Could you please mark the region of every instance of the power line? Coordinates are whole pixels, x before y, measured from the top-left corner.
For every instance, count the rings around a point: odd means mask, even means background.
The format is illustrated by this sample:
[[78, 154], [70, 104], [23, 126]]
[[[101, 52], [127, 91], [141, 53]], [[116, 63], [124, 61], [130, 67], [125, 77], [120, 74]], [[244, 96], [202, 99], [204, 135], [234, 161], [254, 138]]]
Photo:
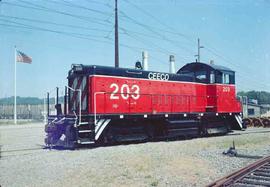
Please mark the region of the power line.
[[[205, 47], [206, 50], [218, 57], [223, 61], [226, 62], [226, 63], [231, 65], [237, 68], [237, 67], [241, 69], [242, 70], [244, 67], [237, 64], [231, 63], [232, 62], [228, 60], [228, 59], [221, 55], [215, 52], [207, 47]], [[243, 73], [247, 75], [245, 76], [248, 80], [249, 79], [253, 81], [256, 80], [257, 77], [253, 74], [246, 73], [245, 71], [241, 71]], [[260, 84], [268, 85], [269, 86], [267, 83], [263, 83], [261, 82]], [[250, 77], [250, 76], [254, 77], [254, 79]]]
[[[156, 50], [157, 50], [166, 55], [176, 55], [176, 53], [168, 50], [162, 47], [161, 47], [155, 43], [153, 42], [147, 41], [147, 42], [139, 37], [137, 36], [132, 35], [128, 33], [123, 33], [128, 36], [129, 36], [129, 37], [134, 39], [135, 41], [139, 41], [140, 43], [148, 45], [149, 44], [151, 46], [155, 46]], [[185, 57], [178, 55], [179, 56], [183, 59], [187, 61], [187, 59]]]
[[[155, 17], [148, 12], [143, 9], [142, 9], [135, 4], [130, 2], [131, 1], [126, 0], [124, 1], [130, 4], [143, 13], [157, 22], [161, 25], [172, 30], [175, 30], [172, 27], [166, 24], [165, 24]], [[154, 29], [155, 31], [158, 30], [164, 32], [165, 32], [179, 36], [184, 38], [193, 44], [194, 44], [194, 42], [190, 37], [185, 34], [177, 32], [168, 31], [163, 29], [162, 30], [157, 28], [149, 29], [149, 26], [136, 22], [135, 23], [140, 25], [141, 26], [145, 27], [149, 30], [153, 31]], [[161, 38], [169, 42], [174, 44], [177, 47], [179, 47], [178, 43], [175, 42], [175, 40], [171, 40], [166, 37], [162, 36], [164, 37]], [[193, 55], [193, 51], [190, 50], [186, 48], [181, 46], [180, 48], [183, 49]], [[129, 17], [125, 14], [123, 15], [128, 18], [133, 21], [134, 21], [133, 19]], [[161, 36], [160, 33], [159, 36]]]
[[[61, 11], [54, 9], [50, 8], [40, 5], [27, 1], [23, 0], [16, 0], [18, 1], [25, 4], [29, 4], [35, 7], [40, 8], [47, 11], [60, 14], [74, 17], [79, 18], [84, 18], [82, 19], [87, 20], [91, 19], [95, 21], [96, 23], [100, 23], [104, 22], [104, 20], [99, 18], [93, 17], [84, 16], [73, 14], [67, 12]], [[55, 3], [57, 3], [56, 0]], [[99, 21], [96, 21], [97, 20]]]
[[[14, 28], [20, 28], [34, 30], [38, 30], [43, 31], [50, 32], [58, 34], [62, 34], [68, 36], [76, 38], [89, 40], [101, 43], [106, 43], [112, 45], [113, 45], [113, 42], [106, 41], [100, 40], [95, 39], [84, 36], [79, 36], [75, 33], [71, 33], [58, 31], [46, 29], [41, 29], [39, 28], [20, 25], [1, 24], [0, 24], [2, 26], [6, 26]], [[124, 44], [121, 44], [119, 45], [129, 49], [133, 51], [140, 52], [144, 49], [140, 47], [136, 47]], [[254, 85], [258, 86], [258, 84], [262, 87], [263, 87], [267, 86], [265, 84], [254, 82], [253, 86]], [[152, 58], [156, 60], [156, 61], [161, 63], [162, 64], [166, 64], [158, 58], [157, 58], [153, 56]], [[245, 76], [241, 75], [241, 73], [240, 72], [237, 76], [246, 78]], [[150, 49], [146, 49], [150, 51], [152, 50]], [[250, 85], [250, 82], [249, 83]]]
[[[160, 29], [154, 29], [150, 27], [147, 25], [143, 24], [132, 18], [122, 11], [120, 11], [124, 18], [126, 18], [136, 24], [150, 31], [160, 37], [155, 37], [168, 42], [180, 48], [185, 50], [186, 51], [190, 52], [192, 55], [193, 53], [194, 52], [184, 47], [179, 46], [174, 40], [171, 40], [169, 39], [165, 36], [156, 31]], [[124, 31], [124, 34], [128, 35], [130, 37], [135, 38], [135, 40], [138, 40], [138, 37], [135, 36], [130, 34], [131, 33], [134, 31], [131, 31], [127, 32], [127, 29], [122, 28], [120, 29]], [[166, 54], [173, 54], [170, 52], [166, 49], [159, 47], [163, 53], [164, 53], [164, 50]], [[152, 45], [153, 45], [158, 47], [157, 45], [152, 42], [151, 41]], [[134, 32], [135, 34], [140, 34], [142, 33]], [[112, 6], [108, 5], [106, 5], [110, 7]], [[147, 35], [143, 34], [141, 34], [145, 36]], [[141, 41], [140, 38], [139, 41]], [[146, 43], [144, 42], [143, 42], [144, 44]]]
[[[45, 28], [37, 27], [20, 23], [8, 20], [0, 19], [0, 21], [8, 22], [9, 24], [1, 23], [0, 24], [2, 26], [14, 28], [20, 28], [30, 30], [36, 30], [46, 32], [54, 33], [71, 37], [76, 38], [89, 40], [101, 43], [104, 43], [112, 45], [114, 44], [113, 42], [104, 40], [99, 40], [95, 38], [99, 36], [93, 36], [93, 35], [77, 33], [67, 32], [56, 30], [49, 29]], [[137, 52], [141, 52], [143, 49], [142, 47], [138, 47], [124, 44], [120, 43], [119, 45], [129, 49]], [[152, 51], [151, 50], [150, 47], [148, 50]], [[17, 24], [15, 25], [11, 25], [13, 24]], [[11, 24], [9, 23], [13, 23]], [[110, 40], [112, 40], [111, 38]], [[90, 38], [91, 37], [93, 38]]]
[[175, 54], [170, 51], [168, 51], [168, 50], [161, 47], [160, 47], [154, 43], [152, 42], [147, 41], [149, 42], [144, 42], [146, 41], [139, 39], [141, 38], [128, 34], [130, 33], [124, 33], [131, 38], [132, 38], [136, 41], [140, 41], [141, 43], [145, 44], [149, 43], [149, 45], [154, 46], [159, 50], [160, 50], [160, 52], [165, 54], [168, 55], [174, 54], [175, 56]]
[[[219, 53], [221, 52], [219, 52], [214, 48], [208, 46], [208, 47], [205, 48], [208, 50], [208, 51], [216, 56], [217, 56], [223, 59], [223, 60], [228, 62], [229, 64], [232, 60], [229, 59], [221, 54]], [[247, 63], [245, 67], [244, 67], [237, 64], [232, 64], [242, 69], [245, 68], [249, 67]], [[249, 71], [253, 71], [253, 70], [248, 68]]]
[[[268, 88], [269, 84], [262, 82], [260, 82], [256, 81], [256, 77], [252, 74], [247, 73], [244, 71], [238, 71], [237, 74], [237, 76], [244, 78], [246, 80], [250, 80], [248, 81], [250, 85], [251, 81], [252, 83], [253, 81], [254, 85], [260, 85], [265, 87], [266, 85]], [[230, 65], [234, 66], [234, 64], [228, 62], [223, 60], [225, 62]], [[255, 78], [250, 77], [251, 75]]]
[[[142, 40], [137, 37], [132, 35], [128, 33], [126, 29], [121, 28], [119, 28], [125, 32], [123, 33], [130, 37], [135, 39], [136, 40], [142, 41], [143, 44], [144, 43], [145, 44], [145, 42], [144, 42]], [[157, 49], [164, 53], [165, 51], [165, 54], [173, 54], [166, 49], [162, 48], [158, 46], [152, 42], [151, 41], [151, 45], [153, 45], [157, 47]], [[112, 6], [108, 4], [103, 4], [109, 6], [109, 7], [113, 7]], [[107, 36], [108, 38], [111, 33], [110, 31]], [[131, 32], [133, 31], [128, 31]], [[137, 33], [138, 35], [138, 32]]]
[[[27, 6], [21, 5], [10, 3], [5, 2], [5, 4], [14, 5], [12, 6], [17, 6], [25, 8], [29, 8], [43, 11], [47, 11], [51, 12], [65, 15], [81, 19], [85, 21], [90, 21], [87, 19], [94, 19], [90, 17], [81, 16], [68, 13], [61, 11], [59, 11], [52, 9], [42, 6], [29, 2], [22, 0], [17, 0], [20, 2], [34, 6], [34, 7]], [[104, 23], [96, 22], [94, 23], [96, 23], [104, 25]], [[172, 42], [171, 40], [167, 39], [167, 41]], [[162, 36], [161, 35], [162, 39], [166, 39]], [[52, 1], [55, 3], [60, 3], [58, 2]], [[188, 51], [187, 49], [184, 50]], [[104, 21], [103, 19], [102, 21]], [[91, 22], [93, 22], [92, 20]]]
[[[21, 28], [33, 30], [37, 30], [42, 31], [54, 33], [61, 34], [77, 38], [86, 39], [94, 41], [109, 43], [107, 41], [95, 39], [98, 38], [103, 38], [105, 37], [94, 35], [85, 34], [79, 33], [67, 32], [56, 30], [49, 29], [45, 28], [37, 27], [29, 25], [16, 22], [8, 20], [0, 19], [0, 21], [2, 21], [15, 24], [17, 25], [7, 24], [2, 24], [2, 26], [6, 26], [11, 27]], [[93, 38], [88, 38], [91, 37]]]
[[[0, 17], [11, 19], [20, 20], [30, 22], [45, 24], [53, 25], [57, 26], [61, 26], [76, 29], [91, 30], [96, 31], [109, 33], [105, 36], [105, 38], [109, 38], [109, 36], [112, 32], [113, 30], [113, 26], [111, 30], [98, 29], [98, 28], [83, 27], [78, 25], [65, 24], [53, 22], [41, 20], [35, 19], [33, 19], [22, 17], [11, 16], [3, 15], [0, 14]], [[130, 36], [129, 32], [135, 33], [136, 34], [143, 35], [143, 33], [135, 32], [128, 30], [124, 29], [120, 29], [124, 31], [119, 33], [126, 34], [128, 34]], [[146, 35], [150, 37], [152, 36], [150, 35]]]
[[[124, 1], [130, 4], [135, 7], [135, 8], [141, 12], [154, 20], [161, 25], [167, 28], [169, 28], [173, 30], [173, 29], [175, 29], [170, 26], [166, 24], [165, 24], [151, 14], [128, 0], [126, 0]], [[221, 55], [220, 55], [215, 52], [210, 50], [209, 47], [206, 47], [207, 50], [216, 56], [218, 56], [219, 57], [225, 61], [230, 63], [231, 64], [226, 58]], [[191, 38], [185, 34], [181, 33], [172, 33], [175, 34], [179, 36], [183, 37], [189, 41], [191, 41], [193, 44], [193, 40], [189, 39]], [[240, 67], [241, 69], [244, 67]], [[199, 52], [198, 53], [199, 55]]]
[[[45, 24], [58, 26], [71, 28], [74, 29], [80, 29], [94, 31], [104, 32], [109, 33], [104, 37], [107, 38], [108, 38], [111, 32], [112, 32], [113, 26], [112, 29], [108, 30], [96, 28], [86, 27], [80, 26], [78, 25], [66, 24], [54, 22], [41, 20], [37, 19], [33, 19], [22, 17], [11, 16], [0, 14], [0, 17], [2, 17], [10, 19], [20, 20], [29, 22]], [[130, 32], [141, 35], [144, 35], [143, 33], [132, 31], [126, 29], [120, 28], [123, 31], [119, 33], [126, 34], [128, 32]], [[146, 36], [150, 37], [152, 36], [153, 38], [160, 39], [151, 35], [146, 35]]]
[[94, 0], [86, 0], [86, 2], [91, 3], [103, 5], [107, 6], [109, 5], [102, 2]]
[[131, 30], [121, 27], [119, 27], [121, 31], [122, 29], [123, 33], [124, 34], [129, 33], [137, 35], [144, 36], [150, 38], [161, 40], [163, 39], [159, 37], [154, 35], [144, 33]]
[[[59, 11], [54, 9], [50, 9], [46, 7], [42, 6], [29, 2], [21, 0], [18, 1], [22, 2], [33, 6], [27, 6], [19, 4], [16, 4], [8, 2], [2, 2], [2, 4], [6, 4], [10, 5], [15, 6], [37, 10], [56, 13], [77, 18], [89, 22], [89, 19], [96, 19], [97, 21], [97, 18], [93, 18], [84, 16], [76, 15], [65, 12]], [[131, 18], [124, 13], [124, 17], [148, 30], [149, 30], [156, 35], [148, 35], [148, 37], [152, 36], [152, 38], [155, 38], [167, 41], [167, 42], [171, 42], [175, 44], [175, 41], [170, 40], [170, 39], [156, 31], [161, 31], [177, 35], [177, 36], [181, 36], [181, 34], [174, 32], [169, 31], [156, 28], [150, 27], [144, 24], [139, 23], [139, 22], [132, 18]], [[33, 27], [27, 28], [29, 27], [21, 25], [20, 27], [25, 29], [25, 28], [38, 30], [50, 32], [53, 32], [83, 39], [90, 39], [87, 37], [93, 37], [92, 40], [96, 38], [97, 37], [102, 37], [100, 36], [96, 36], [78, 33], [66, 32], [59, 31], [55, 30]], [[209, 52], [220, 58], [224, 61], [228, 63], [241, 68], [242, 69], [243, 67], [236, 64], [232, 64], [227, 58], [222, 55], [219, 54], [210, 48], [209, 47], [205, 47], [208, 52]], [[138, 35], [141, 35], [145, 37], [147, 36], [147, 34], [145, 35], [141, 33], [134, 31], [130, 31], [126, 29], [121, 29], [124, 33], [133, 38], [138, 39], [138, 36], [134, 36], [134, 33]], [[58, 26], [62, 26], [73, 27], [73, 25], [63, 24], [59, 24], [54, 22], [50, 22], [39, 20], [39, 21], [43, 23], [50, 24]], [[98, 19], [101, 20], [102, 25], [108, 26], [110, 24], [105, 24], [106, 20]], [[76, 26], [73, 28], [78, 28], [82, 29], [85, 27]], [[23, 20], [23, 18], [18, 18], [13, 17], [12, 19], [19, 19]], [[38, 20], [31, 19], [31, 22], [32, 21], [38, 22]], [[13, 25], [7, 25], [10, 27], [16, 27]], [[102, 30], [106, 33], [108, 31]], [[27, 17], [26, 19], [25, 17], [25, 21], [27, 21]], [[121, 46], [125, 46], [122, 43]], [[65, 1], [63, 2], [70, 3], [66, 1]], [[94, 20], [90, 22], [92, 23]], [[98, 29], [94, 29], [92, 30], [96, 30]], [[134, 48], [134, 46], [130, 48]], [[249, 76], [246, 76], [249, 78], [250, 74]], [[29, 22], [30, 20], [30, 19], [28, 19]], [[112, 44], [111, 42], [108, 43]], [[103, 39], [102, 42], [104, 42]], [[103, 4], [105, 3], [100, 3]], [[109, 4], [104, 4], [107, 5]], [[265, 83], [260, 83], [263, 84]]]
[[119, 12], [124, 16], [122, 17], [126, 18], [136, 24], [146, 29], [147, 30], [148, 30], [162, 38], [166, 39], [166, 37], [163, 37], [165, 36], [159, 33], [155, 30], [147, 25], [144, 24], [139, 22], [136, 20], [132, 18], [126, 14], [124, 13], [126, 12], [121, 11]]
[[[131, 18], [124, 13], [124, 16], [128, 18], [130, 20], [134, 22], [134, 23], [139, 25], [151, 31], [152, 33], [153, 31], [154, 30], [150, 27], [144, 24], [140, 23], [132, 18]], [[221, 58], [227, 62], [228, 62], [223, 56], [216, 54], [217, 55]], [[163, 36], [155, 31], [153, 32], [156, 33], [160, 36]], [[165, 37], [164, 38], [164, 39], [170, 41], [170, 40]], [[208, 47], [207, 49], [209, 50]], [[267, 85], [266, 83], [265, 85]], [[122, 12], [123, 14], [123, 11]]]
[[[175, 28], [173, 28], [170, 26], [162, 22], [158, 19], [152, 15], [148, 12], [143, 9], [142, 9], [135, 4], [130, 2], [131, 1], [126, 0], [124, 1], [130, 4], [135, 7], [135, 8], [143, 13], [157, 22], [161, 25], [165, 27], [166, 28], [170, 28], [171, 30], [175, 30]], [[175, 32], [163, 29], [157, 28], [153, 28], [153, 30], [159, 30], [159, 31], [164, 33], [164, 32], [176, 35], [180, 37], [186, 38], [185, 39], [193, 44], [195, 44], [194, 43], [193, 39], [185, 34], [177, 32]], [[178, 47], [188, 52], [192, 55], [194, 54], [194, 52], [186, 47], [180, 46], [181, 44], [175, 40], [171, 40], [167, 38], [167, 37], [163, 35], [162, 38], [164, 40], [171, 43], [177, 47]], [[146, 26], [145, 24], [144, 26]]]
[[35, 19], [33, 19], [22, 17], [11, 16], [3, 15], [0, 14], [0, 18], [1, 17], [12, 19], [25, 21], [29, 22], [33, 22], [37, 23], [53, 25], [58, 26], [66, 27], [76, 29], [90, 30], [94, 31], [105, 32], [109, 32], [108, 30], [100, 29], [96, 28], [84, 27], [77, 25], [65, 24], [53, 22], [41, 20]]
[[106, 36], [104, 37], [110, 39], [111, 39], [110, 36], [112, 33], [114, 29], [114, 27], [111, 27], [113, 28], [109, 31], [108, 32]]
[[[109, 35], [112, 31], [111, 29], [111, 31], [99, 29], [84, 27], [76, 26], [74, 25], [64, 24], [52, 22], [40, 20], [35, 19], [23, 18], [12, 16], [0, 15], [0, 17], [8, 18], [17, 20], [21, 20], [26, 21], [38, 23], [51, 24], [49, 25], [63, 26], [78, 29], [93, 30], [105, 32], [109, 32]], [[149, 42], [150, 44], [151, 45], [156, 46], [156, 50], [158, 50], [162, 52], [163, 53], [168, 54], [172, 54], [172, 52], [167, 51], [169, 50], [164, 49], [153, 43]], [[127, 33], [123, 33], [125, 34], [132, 38], [136, 40], [138, 40], [142, 41], [143, 44], [148, 44], [144, 42], [139, 38], [134, 36], [133, 36]], [[26, 25], [21, 23], [9, 21], [8, 20], [4, 20], [4, 21], [13, 23], [18, 24], [25, 26], [26, 26]], [[82, 36], [83, 35], [81, 34], [75, 33], [68, 33], [70, 34], [74, 34]], [[42, 28], [34, 28], [39, 30]], [[108, 35], [104, 37], [107, 38], [108, 38]], [[101, 37], [99, 36], [92, 36], [95, 37]], [[90, 36], [88, 35], [84, 35], [83, 36]], [[58, 33], [59, 33], [59, 31], [55, 31]], [[44, 31], [43, 27], [42, 30]], [[27, 25], [28, 26], [29, 28], [29, 25]], [[47, 28], [46, 30], [48, 30]], [[66, 32], [65, 34], [67, 34]], [[3, 19], [2, 20], [3, 22]]]
[[93, 23], [105, 26], [109, 26], [112, 24], [105, 23], [105, 21], [104, 20], [92, 17], [83, 16], [69, 13], [62, 11], [55, 10], [53, 9], [47, 8], [43, 6], [28, 2], [26, 2], [22, 0], [17, 0], [23, 3], [33, 5], [31, 6], [30, 6], [18, 4], [7, 2], [2, 2], [2, 4], [10, 5], [11, 6], [15, 6], [23, 8], [48, 12], [59, 14], [67, 16], [78, 19], [92, 23]]
[[[143, 27], [148, 29], [149, 31], [149, 29], [153, 32], [157, 34], [155, 35], [159, 35], [159, 39], [161, 39], [171, 43], [178, 47], [180, 46], [174, 42], [176, 41], [171, 40], [167, 38], [163, 35], [161, 35], [157, 32], [155, 32], [155, 29], [151, 29], [151, 28], [146, 26], [146, 25], [140, 23], [126, 15], [123, 11], [120, 11], [120, 13], [124, 14], [124, 17], [126, 17], [130, 19], [137, 24], [138, 24]], [[147, 36], [143, 33], [140, 33], [135, 31], [131, 31], [127, 32], [127, 29], [125, 29], [121, 27], [119, 28], [123, 31], [125, 32], [122, 34], [125, 34], [131, 37], [135, 38], [136, 37], [132, 35], [129, 33], [134, 33], [139, 34], [143, 36]], [[185, 51], [191, 52], [189, 53], [193, 54], [193, 51], [190, 50], [186, 48], [182, 47], [179, 48], [186, 50]], [[104, 4], [103, 2], [103, 5], [105, 5], [111, 8], [112, 8], [112, 6], [108, 4]], [[167, 51], [168, 53], [168, 50], [166, 49], [162, 49], [162, 51]], [[158, 45], [153, 44], [156, 46]], [[151, 36], [153, 37], [152, 34]], [[158, 38], [157, 36], [156, 38]]]
[[77, 8], [86, 10], [92, 12], [97, 13], [103, 15], [110, 15], [111, 13], [98, 10], [97, 10], [83, 6], [79, 5], [76, 4], [71, 2], [71, 1], [62, 0], [64, 3], [58, 1], [48, 0], [46, 1], [48, 2], [53, 3], [66, 6], [73, 8]]
[[[151, 14], [138, 6], [137, 5], [133, 3], [128, 0], [123, 0], [126, 2], [130, 4], [136, 8], [136, 9], [140, 11], [144, 14], [156, 21], [158, 23], [166, 28], [170, 28], [171, 30], [175, 30], [175, 28], [173, 28], [170, 26], [160, 21], [161, 20], [155, 17]], [[162, 31], [173, 33], [171, 34], [175, 34], [182, 37], [191, 42], [194, 43], [194, 42], [190, 37], [185, 34], [177, 32], [173, 32], [165, 30]]]
[[169, 39], [164, 35], [159, 33], [158, 30], [159, 30], [158, 28], [154, 28], [139, 22], [136, 20], [132, 18], [126, 14], [122, 11], [120, 11], [124, 17], [136, 24], [155, 34], [159, 36], [162, 40], [166, 41], [188, 52], [193, 55], [195, 53], [189, 49], [179, 45], [178, 43], [173, 40]]
[[[140, 55], [142, 51], [145, 50], [146, 50], [150, 52], [152, 51], [153, 52], [157, 51], [155, 50], [151, 51], [153, 50], [150, 48], [148, 48], [136, 47], [124, 44], [120, 44], [120, 46], [122, 46], [133, 51], [139, 53]], [[151, 56], [150, 54], [149, 58], [151, 58], [155, 60], [157, 62], [163, 65], [165, 65], [167, 64], [163, 62], [165, 61], [161, 61], [160, 58], [158, 58], [154, 56]]]

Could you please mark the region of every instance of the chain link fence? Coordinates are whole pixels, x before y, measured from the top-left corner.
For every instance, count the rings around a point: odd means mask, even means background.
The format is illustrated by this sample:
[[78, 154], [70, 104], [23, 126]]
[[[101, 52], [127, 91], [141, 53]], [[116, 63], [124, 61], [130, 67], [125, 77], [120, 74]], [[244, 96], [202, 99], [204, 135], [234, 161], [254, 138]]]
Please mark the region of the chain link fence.
[[[17, 105], [17, 119], [31, 119], [40, 121], [44, 120], [44, 115], [47, 115], [47, 106], [44, 107], [44, 105], [31, 105], [27, 104], [29, 105]], [[14, 105], [0, 105], [0, 119], [13, 119], [14, 117]], [[50, 113], [54, 112], [55, 111], [55, 107], [54, 104], [51, 104], [50, 107]]]

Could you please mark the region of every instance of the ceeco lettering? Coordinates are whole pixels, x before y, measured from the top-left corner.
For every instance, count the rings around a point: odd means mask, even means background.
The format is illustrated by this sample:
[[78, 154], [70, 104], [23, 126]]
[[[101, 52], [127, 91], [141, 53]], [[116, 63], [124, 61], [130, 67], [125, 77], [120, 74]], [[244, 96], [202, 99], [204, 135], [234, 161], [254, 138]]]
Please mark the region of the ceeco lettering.
[[163, 73], [159, 73], [151, 72], [148, 74], [148, 78], [152, 80], [165, 80], [163, 81], [169, 80], [169, 74]]

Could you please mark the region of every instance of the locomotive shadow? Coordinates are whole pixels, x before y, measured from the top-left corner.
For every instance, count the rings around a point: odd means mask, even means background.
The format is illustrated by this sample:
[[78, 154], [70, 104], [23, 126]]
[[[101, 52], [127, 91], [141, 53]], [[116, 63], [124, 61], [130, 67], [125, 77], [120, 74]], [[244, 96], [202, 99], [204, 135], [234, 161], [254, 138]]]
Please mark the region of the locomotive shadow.
[[138, 145], [147, 143], [151, 143], [168, 142], [185, 141], [197, 138], [204, 138], [202, 137], [179, 137], [175, 138], [158, 138], [154, 140], [138, 140], [130, 141], [124, 142], [126, 141], [121, 142], [117, 142], [106, 144], [102, 143], [104, 144], [85, 145], [81, 145], [77, 147], [74, 149], [72, 150], [89, 149], [93, 149], [105, 147], [114, 147], [128, 145]]
[[[126, 141], [106, 143], [98, 143], [87, 145], [78, 145], [72, 148], [68, 148], [63, 146], [63, 142], [58, 145], [48, 146], [43, 145], [43, 149], [56, 150], [60, 151], [69, 150], [73, 150], [89, 149], [93, 149], [105, 147], [114, 147], [124, 145], [136, 145], [148, 143], [168, 142], [185, 141], [200, 138], [209, 138], [214, 137], [225, 136], [242, 135], [242, 133], [229, 134], [219, 133], [221, 134], [216, 134], [204, 136], [199, 136], [201, 135], [195, 136], [187, 136], [167, 137], [158, 137], [154, 139], [138, 140]], [[262, 132], [249, 132], [243, 134], [256, 133], [265, 133], [266, 131]]]
[[169, 137], [158, 137], [154, 139], [138, 140], [126, 141], [106, 143], [98, 143], [87, 145], [78, 145], [72, 148], [70, 148], [64, 147], [62, 143], [58, 145], [48, 146], [43, 145], [43, 149], [54, 150], [62, 151], [67, 150], [71, 150], [76, 151], [74, 150], [89, 149], [93, 149], [105, 147], [114, 147], [124, 145], [136, 145], [148, 143], [168, 142], [185, 141], [186, 141], [199, 138], [208, 138], [213, 137], [224, 136], [224, 134], [222, 133], [220, 134], [211, 135], [205, 136], [187, 136]]

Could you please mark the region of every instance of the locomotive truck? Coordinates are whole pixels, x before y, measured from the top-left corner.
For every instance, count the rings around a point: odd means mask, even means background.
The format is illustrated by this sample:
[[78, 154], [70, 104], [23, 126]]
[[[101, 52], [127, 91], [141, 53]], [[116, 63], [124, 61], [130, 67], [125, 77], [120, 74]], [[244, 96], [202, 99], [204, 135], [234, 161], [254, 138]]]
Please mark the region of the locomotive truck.
[[49, 146], [61, 145], [67, 148], [73, 148], [80, 145], [86, 144], [90, 145], [107, 144], [118, 142], [137, 141], [148, 141], [161, 139], [193, 137], [225, 134], [232, 130], [239, 130], [243, 128], [241, 114], [242, 109], [241, 104], [236, 98], [235, 77], [235, 72], [227, 67], [197, 62], [193, 62], [185, 65], [175, 73], [148, 71], [140, 69], [120, 68], [92, 65], [73, 64], [68, 74], [68, 86], [66, 86], [64, 108], [58, 102], [58, 92], [56, 107], [57, 113], [54, 115], [50, 115], [48, 110], [47, 122], [45, 129], [46, 134], [45, 143]]

